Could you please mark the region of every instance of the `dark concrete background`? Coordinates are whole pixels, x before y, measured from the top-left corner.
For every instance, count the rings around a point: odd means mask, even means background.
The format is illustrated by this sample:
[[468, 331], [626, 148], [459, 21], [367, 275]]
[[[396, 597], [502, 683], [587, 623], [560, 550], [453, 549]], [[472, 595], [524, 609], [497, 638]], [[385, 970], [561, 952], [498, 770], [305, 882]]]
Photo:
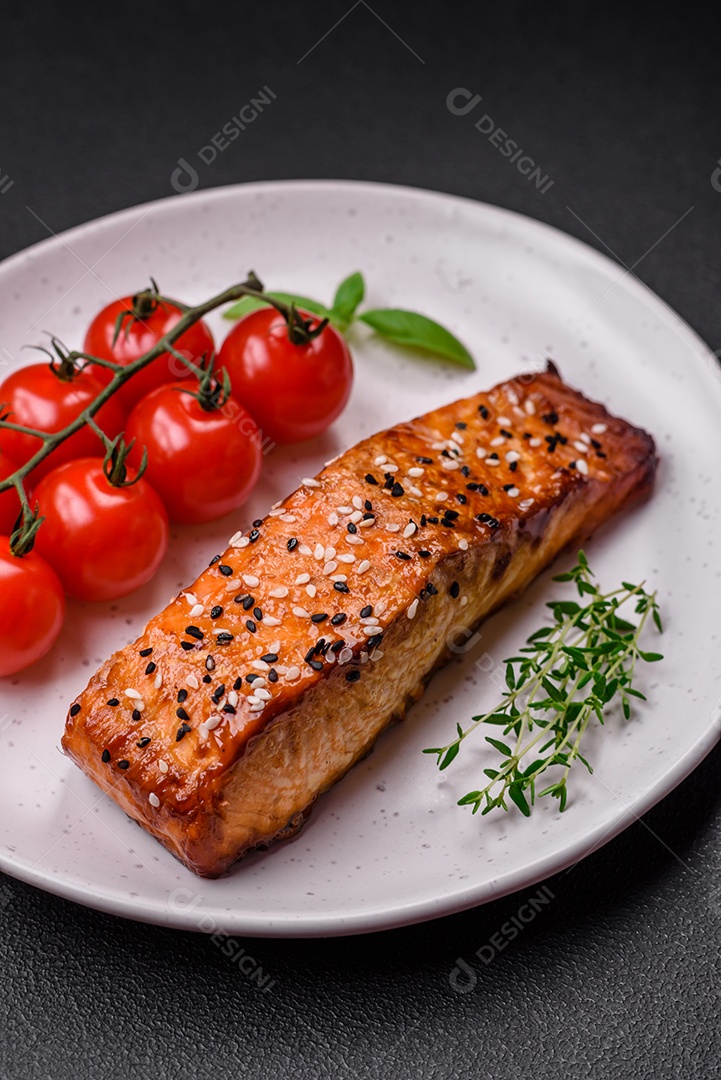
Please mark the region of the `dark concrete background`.
[[[198, 165], [200, 187], [264, 178], [331, 177], [381, 180], [449, 191], [509, 207], [562, 228], [615, 256], [674, 307], [716, 349], [721, 347], [718, 166], [721, 75], [711, 10], [690, 5], [478, 4], [322, 3], [257, 7], [189, 0], [175, 5], [19, 7], [3, 11], [0, 124], [0, 257], [57, 231], [136, 202], [175, 195], [169, 179], [180, 158], [189, 159], [265, 85], [277, 98], [210, 166]], [[721, 749], [643, 820], [576, 869], [547, 883], [555, 899], [492, 963], [473, 956], [518, 911], [523, 894], [429, 925], [358, 939], [309, 942], [243, 941], [275, 983], [263, 994], [207, 938], [122, 922], [0, 878], [0, 1075], [10, 1078], [257, 1077], [712, 1077], [718, 1071], [721, 904], [721, 806], [717, 786]], [[449, 114], [445, 96], [458, 85], [482, 95], [482, 107], [555, 182], [543, 195], [474, 129], [472, 119]], [[448, 980], [459, 956], [472, 966], [477, 982], [470, 993], [457, 993]]]

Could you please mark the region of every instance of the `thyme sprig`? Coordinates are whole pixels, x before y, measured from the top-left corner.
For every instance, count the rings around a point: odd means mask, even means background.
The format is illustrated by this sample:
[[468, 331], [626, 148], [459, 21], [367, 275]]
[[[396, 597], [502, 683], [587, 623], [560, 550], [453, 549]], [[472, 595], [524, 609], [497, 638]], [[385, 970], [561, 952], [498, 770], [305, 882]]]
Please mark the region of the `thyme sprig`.
[[[517, 655], [504, 660], [506, 687], [501, 702], [488, 712], [474, 717], [467, 728], [457, 725], [457, 738], [444, 746], [425, 749], [425, 753], [436, 755], [438, 768], [444, 770], [453, 762], [466, 738], [476, 731], [495, 725], [501, 738], [486, 734], [485, 741], [501, 756], [496, 767], [482, 770], [489, 782], [459, 799], [457, 804], [485, 814], [497, 808], [508, 810], [510, 801], [527, 817], [537, 797], [550, 796], [558, 800], [561, 812], [567, 805], [569, 772], [578, 760], [592, 773], [592, 767], [580, 751], [584, 735], [594, 716], [603, 726], [606, 707], [619, 698], [625, 718], [631, 715], [631, 698], [646, 700], [643, 694], [632, 685], [638, 661], [653, 662], [663, 659], [661, 654], [642, 650], [639, 643], [649, 617], [660, 632], [662, 625], [655, 592], [627, 582], [611, 592], [601, 593], [583, 551], [579, 551], [575, 567], [553, 579], [574, 584], [580, 600], [555, 600], [548, 603], [554, 622], [532, 633]], [[553, 766], [562, 770], [544, 789], [537, 792], [538, 780]], [[623, 605], [632, 606], [638, 618], [634, 623], [619, 613]]]

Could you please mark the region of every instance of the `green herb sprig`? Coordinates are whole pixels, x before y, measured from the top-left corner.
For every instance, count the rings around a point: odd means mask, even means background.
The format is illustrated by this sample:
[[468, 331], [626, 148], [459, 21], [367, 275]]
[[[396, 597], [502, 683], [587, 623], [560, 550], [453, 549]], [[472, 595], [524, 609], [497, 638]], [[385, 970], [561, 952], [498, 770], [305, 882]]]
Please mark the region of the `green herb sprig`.
[[[641, 650], [639, 640], [650, 617], [659, 631], [663, 630], [655, 592], [649, 594], [642, 586], [625, 582], [613, 592], [602, 593], [596, 584], [583, 551], [579, 551], [576, 565], [568, 572], [555, 576], [554, 581], [573, 582], [581, 602], [567, 599], [548, 602], [554, 622], [532, 633], [518, 655], [504, 660], [506, 688], [499, 705], [483, 715], [474, 716], [467, 729], [457, 724], [457, 738], [443, 747], [428, 748], [423, 752], [436, 755], [438, 768], [444, 770], [453, 762], [468, 735], [495, 725], [501, 738], [486, 735], [484, 740], [500, 754], [497, 767], [482, 770], [489, 782], [459, 799], [458, 804], [486, 814], [495, 809], [509, 810], [509, 800], [527, 817], [537, 797], [550, 796], [558, 800], [561, 812], [567, 807], [567, 780], [573, 764], [578, 760], [592, 773], [592, 767], [580, 751], [584, 735], [594, 716], [603, 726], [604, 712], [614, 700], [620, 699], [624, 716], [630, 718], [632, 698], [645, 700], [644, 695], [632, 685], [637, 662], [655, 662], [664, 658], [658, 653]], [[562, 774], [537, 793], [538, 780], [552, 767], [559, 766]], [[619, 614], [624, 605], [632, 606], [638, 618], [634, 623]]]
[[266, 291], [263, 298], [245, 297], [223, 313], [226, 318], [237, 319], [273, 301], [298, 307], [331, 323], [344, 335], [354, 322], [363, 322], [379, 335], [394, 344], [434, 355], [471, 370], [476, 369], [473, 357], [459, 339], [438, 322], [416, 312], [397, 308], [377, 308], [358, 313], [358, 309], [365, 296], [365, 282], [361, 272], [355, 272], [342, 281], [336, 291], [332, 304], [327, 306], [313, 299], [291, 293]]

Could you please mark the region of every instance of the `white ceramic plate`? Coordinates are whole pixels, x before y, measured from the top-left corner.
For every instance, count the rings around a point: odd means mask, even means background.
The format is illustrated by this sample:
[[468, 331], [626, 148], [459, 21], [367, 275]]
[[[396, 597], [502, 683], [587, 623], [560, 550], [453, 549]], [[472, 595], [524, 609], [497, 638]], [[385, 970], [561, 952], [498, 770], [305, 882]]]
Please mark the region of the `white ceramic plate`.
[[[112, 606], [72, 607], [63, 637], [46, 661], [0, 686], [0, 869], [45, 889], [114, 914], [179, 927], [273, 936], [342, 935], [397, 926], [454, 912], [532, 884], [578, 860], [619, 832], [678, 784], [706, 754], [719, 735], [718, 601], [720, 590], [718, 458], [721, 385], [713, 356], [684, 323], [656, 297], [605, 257], [560, 232], [504, 210], [444, 195], [370, 183], [284, 182], [245, 185], [169, 199], [94, 221], [22, 252], [0, 266], [4, 314], [0, 328], [0, 365], [29, 361], [20, 348], [49, 329], [76, 347], [91, 316], [113, 297], [137, 290], [153, 273], [167, 293], [193, 302], [209, 297], [254, 268], [267, 284], [329, 299], [339, 279], [359, 267], [367, 276], [371, 304], [415, 307], [451, 325], [478, 358], [476, 374], [402, 355], [360, 333], [355, 344], [357, 379], [349, 410], [319, 443], [270, 455], [257, 493], [239, 516], [203, 529], [178, 530], [166, 566], [148, 589]], [[546, 573], [525, 597], [487, 623], [474, 650], [439, 673], [407, 721], [382, 737], [373, 754], [318, 803], [308, 825], [294, 840], [248, 858], [220, 881], [197, 880], [95, 788], [58, 750], [66, 706], [109, 652], [135, 638], [151, 615], [195, 576], [238, 525], [243, 527], [335, 453], [375, 430], [477, 390], [541, 361], [553, 354], [567, 380], [655, 434], [663, 459], [653, 501], [607, 528], [586, 549], [602, 583], [646, 578], [660, 590], [667, 627], [661, 650], [667, 655], [645, 681], [650, 703], [627, 725], [615, 717], [589, 740], [594, 777], [577, 770], [567, 812], [541, 804], [529, 821], [516, 812], [482, 819], [454, 806], [482, 768], [482, 747], [469, 748], [444, 775], [421, 750], [450, 738], [455, 724], [492, 703], [499, 686], [487, 669], [509, 655], [544, 616], [544, 603], [557, 588]]]

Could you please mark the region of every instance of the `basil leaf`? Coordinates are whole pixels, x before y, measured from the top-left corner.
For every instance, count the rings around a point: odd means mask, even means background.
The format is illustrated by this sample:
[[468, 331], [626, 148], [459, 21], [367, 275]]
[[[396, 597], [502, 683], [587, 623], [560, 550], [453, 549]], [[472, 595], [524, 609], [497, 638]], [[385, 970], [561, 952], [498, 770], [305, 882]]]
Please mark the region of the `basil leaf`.
[[422, 349], [469, 369], [475, 369], [475, 364], [471, 355], [462, 343], [448, 330], [433, 320], [417, 313], [400, 309], [377, 309], [365, 312], [357, 317], [390, 342], [404, 346]]
[[[272, 291], [265, 294], [272, 298], [287, 304], [295, 303], [297, 307], [324, 318], [328, 316], [329, 312], [323, 305], [316, 301], [306, 297], [288, 293]], [[259, 298], [247, 296], [240, 299], [223, 313], [224, 318], [237, 319], [257, 309], [267, 306], [266, 302]]]
[[355, 272], [348, 277], [339, 285], [334, 298], [331, 313], [331, 319], [344, 330], [351, 322], [358, 306], [364, 298], [365, 292], [365, 284], [363, 276], [360, 272]]

